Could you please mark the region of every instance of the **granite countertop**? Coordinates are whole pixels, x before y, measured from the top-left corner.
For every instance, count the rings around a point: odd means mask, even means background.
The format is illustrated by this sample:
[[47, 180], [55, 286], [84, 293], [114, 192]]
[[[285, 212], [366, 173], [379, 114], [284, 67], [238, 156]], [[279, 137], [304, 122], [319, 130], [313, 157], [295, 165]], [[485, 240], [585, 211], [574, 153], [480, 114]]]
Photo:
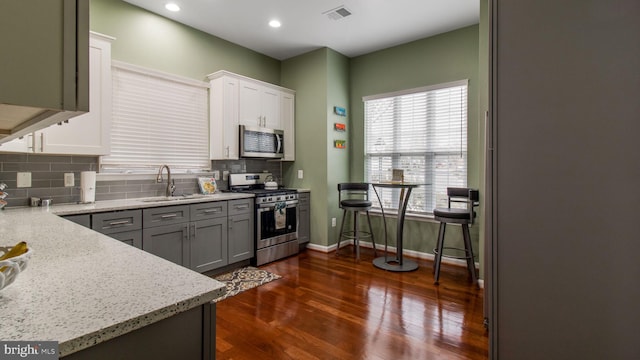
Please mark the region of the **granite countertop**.
[[143, 202], [139, 199], [104, 201], [93, 204], [57, 205], [47, 208], [23, 208], [0, 211], [0, 245], [11, 245], [25, 240], [34, 251], [27, 268], [11, 285], [0, 291], [0, 332], [2, 340], [51, 340], [59, 342], [60, 355], [64, 356], [137, 329], [216, 299], [226, 292], [222, 283], [57, 216], [84, 213], [210, 201], [217, 201], [251, 197], [244, 194], [217, 194], [207, 198], [178, 200], [163, 202]]
[[[64, 204], [54, 205], [50, 207], [51, 211], [57, 215], [69, 215], [90, 213], [111, 211], [133, 209], [137, 209], [164, 206], [178, 205], [216, 201], [222, 201], [254, 197], [254, 194], [240, 193], [217, 193], [210, 195], [202, 195], [194, 197], [183, 197], [177, 196], [168, 201], [148, 201], [154, 199], [160, 199], [164, 197], [128, 199], [98, 201], [94, 203], [82, 204]], [[8, 208], [7, 211], [15, 211], [15, 209]]]

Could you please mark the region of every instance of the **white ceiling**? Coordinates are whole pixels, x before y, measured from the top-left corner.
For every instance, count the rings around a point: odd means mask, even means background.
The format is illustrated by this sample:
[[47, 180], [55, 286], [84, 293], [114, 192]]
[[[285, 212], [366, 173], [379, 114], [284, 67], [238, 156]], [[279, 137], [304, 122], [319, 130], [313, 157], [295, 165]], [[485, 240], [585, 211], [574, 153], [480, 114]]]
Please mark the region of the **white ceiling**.
[[[349, 57], [357, 56], [478, 23], [479, 19], [479, 0], [161, 0], [124, 0], [130, 3], [242, 46], [277, 59], [282, 60], [323, 47], [328, 47]], [[341, 6], [346, 7], [353, 15], [334, 21], [322, 13]], [[183, 9], [175, 14], [163, 7], [168, 2], [175, 2]], [[278, 19], [283, 25], [276, 29], [267, 26], [270, 19]]]

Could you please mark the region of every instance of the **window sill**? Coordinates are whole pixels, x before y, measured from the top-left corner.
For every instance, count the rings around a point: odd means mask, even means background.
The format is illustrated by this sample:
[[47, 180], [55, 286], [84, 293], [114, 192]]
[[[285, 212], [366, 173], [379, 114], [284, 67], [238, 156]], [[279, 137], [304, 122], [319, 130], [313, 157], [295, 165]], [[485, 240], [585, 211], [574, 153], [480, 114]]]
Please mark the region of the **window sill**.
[[[433, 214], [423, 214], [411, 213], [407, 212], [405, 215], [405, 220], [428, 222], [439, 223], [439, 222], [435, 220]], [[397, 210], [393, 209], [386, 210], [386, 208], [384, 212], [385, 217], [390, 218], [397, 218], [398, 216]], [[378, 209], [373, 209], [368, 212], [374, 216], [378, 216], [382, 217], [382, 211]]]

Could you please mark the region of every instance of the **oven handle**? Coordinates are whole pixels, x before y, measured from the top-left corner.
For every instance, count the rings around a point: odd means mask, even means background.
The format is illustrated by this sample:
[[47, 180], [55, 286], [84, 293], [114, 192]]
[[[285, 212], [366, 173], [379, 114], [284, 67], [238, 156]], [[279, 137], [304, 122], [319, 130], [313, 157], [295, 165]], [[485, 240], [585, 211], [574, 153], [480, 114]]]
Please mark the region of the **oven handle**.
[[[260, 212], [267, 211], [275, 209], [275, 204], [277, 203], [270, 203], [264, 204], [265, 203], [257, 205], [259, 213]], [[286, 206], [284, 207], [289, 208], [296, 207], [298, 204], [298, 200], [290, 200], [285, 202]]]

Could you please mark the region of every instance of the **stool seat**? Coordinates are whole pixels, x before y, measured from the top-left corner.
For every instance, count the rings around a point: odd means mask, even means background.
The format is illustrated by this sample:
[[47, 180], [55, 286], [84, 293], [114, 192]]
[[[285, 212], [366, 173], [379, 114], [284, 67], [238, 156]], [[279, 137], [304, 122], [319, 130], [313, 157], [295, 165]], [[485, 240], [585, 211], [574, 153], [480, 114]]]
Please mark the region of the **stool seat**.
[[[433, 210], [434, 217], [439, 218], [457, 219], [462, 220], [470, 220], [470, 212], [468, 209], [454, 208], [437, 208]], [[475, 211], [474, 216], [475, 218]]]
[[353, 208], [363, 208], [363, 209], [372, 207], [372, 202], [367, 200], [351, 199], [346, 199], [341, 201], [341, 205], [344, 209], [344, 207]]
[[[448, 204], [448, 208], [435, 208], [433, 212], [435, 220], [440, 222], [439, 230], [438, 234], [437, 247], [433, 250], [435, 263], [433, 268], [435, 284], [438, 284], [441, 264], [443, 256], [466, 260], [468, 270], [472, 281], [477, 285], [477, 276], [475, 267], [474, 256], [469, 229], [469, 225], [473, 223], [474, 219], [477, 215], [473, 208], [478, 205], [479, 194], [477, 189], [447, 187]], [[464, 249], [444, 246], [446, 223], [461, 224], [464, 243]], [[459, 251], [463, 253], [463, 256], [444, 255], [444, 249]], [[467, 208], [451, 207], [451, 202], [465, 203]]]
[[[359, 260], [360, 254], [360, 240], [364, 238], [371, 239], [375, 256], [376, 254], [376, 247], [369, 212], [372, 207], [372, 203], [369, 199], [368, 193], [369, 187], [369, 183], [339, 183], [337, 187], [338, 191], [338, 199], [339, 207], [344, 210], [336, 247], [336, 256], [340, 248], [340, 243], [343, 238], [353, 240], [356, 252], [356, 259]], [[359, 230], [358, 215], [362, 212], [366, 213], [369, 227], [369, 231]], [[344, 231], [344, 226], [348, 211], [353, 213], [353, 230]]]

